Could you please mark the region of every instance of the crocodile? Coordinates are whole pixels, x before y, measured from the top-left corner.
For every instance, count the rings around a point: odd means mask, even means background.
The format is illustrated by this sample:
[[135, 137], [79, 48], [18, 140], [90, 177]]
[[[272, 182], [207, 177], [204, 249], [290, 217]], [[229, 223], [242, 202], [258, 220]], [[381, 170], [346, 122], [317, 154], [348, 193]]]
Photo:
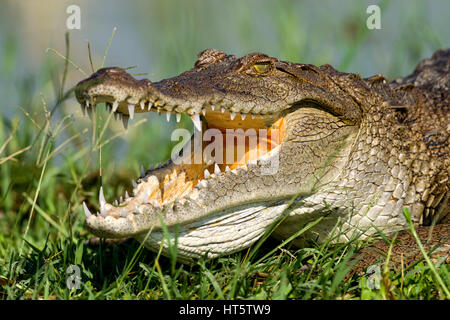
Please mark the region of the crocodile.
[[208, 49], [199, 53], [193, 68], [174, 77], [155, 82], [145, 79], [137, 80], [124, 69], [117, 67], [101, 68], [75, 86], [75, 96], [84, 111], [92, 112], [98, 104], [103, 103], [127, 126], [129, 120], [144, 112], [166, 113], [168, 122], [173, 114], [178, 122], [182, 114], [190, 116], [194, 125], [193, 136], [178, 135], [182, 149], [173, 153], [171, 159], [141, 172], [130, 193], [111, 203], [107, 202], [101, 186], [98, 210], [90, 208], [83, 202], [87, 228], [94, 235], [105, 238], [135, 238], [151, 250], [161, 250], [167, 256], [171, 244], [177, 244], [177, 260], [188, 262], [202, 257], [211, 258], [236, 252], [250, 246], [269, 230], [276, 239], [285, 239], [295, 236], [293, 243], [299, 247], [314, 242], [332, 241], [336, 243], [368, 238], [381, 232], [387, 234], [409, 228], [403, 211], [407, 208], [415, 227], [449, 223], [449, 122], [450, 49], [439, 50], [430, 58], [421, 61], [411, 75], [390, 81], [380, 74], [366, 78], [354, 73], [339, 72], [328, 64], [320, 66], [285, 61], [260, 53], [250, 53], [240, 58], [215, 49]]

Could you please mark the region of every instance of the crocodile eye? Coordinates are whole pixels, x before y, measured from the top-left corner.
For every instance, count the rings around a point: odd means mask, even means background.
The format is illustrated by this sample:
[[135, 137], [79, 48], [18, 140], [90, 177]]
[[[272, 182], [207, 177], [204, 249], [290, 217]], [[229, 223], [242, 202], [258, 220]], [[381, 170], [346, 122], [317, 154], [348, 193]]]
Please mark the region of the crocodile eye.
[[261, 74], [266, 73], [270, 70], [270, 66], [271, 66], [269, 62], [263, 62], [261, 63], [257, 63], [252, 66], [252, 67], [256, 72]]

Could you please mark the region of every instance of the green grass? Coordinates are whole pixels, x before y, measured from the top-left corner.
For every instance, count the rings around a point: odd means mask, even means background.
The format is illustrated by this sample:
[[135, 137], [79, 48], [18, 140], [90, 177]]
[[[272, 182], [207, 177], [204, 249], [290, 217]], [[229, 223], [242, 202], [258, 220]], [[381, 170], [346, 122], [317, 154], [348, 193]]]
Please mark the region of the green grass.
[[[0, 130], [0, 298], [5, 299], [446, 299], [444, 287], [448, 285], [448, 265], [434, 265], [425, 259], [409, 270], [381, 272], [380, 288], [371, 289], [367, 276], [346, 277], [351, 258], [362, 244], [356, 241], [344, 245], [318, 244], [299, 249], [269, 238], [241, 252], [210, 261], [201, 259], [193, 265], [181, 265], [172, 259], [144, 250], [137, 241], [130, 240], [111, 247], [102, 241], [98, 246], [85, 243], [92, 236], [85, 230], [82, 200], [95, 209], [100, 185], [104, 184], [106, 199], [113, 199], [131, 188], [130, 177], [137, 177], [141, 163], [147, 166], [169, 158], [171, 149], [170, 132], [174, 124], [166, 125], [155, 115], [141, 116], [125, 134], [120, 124], [110, 121], [103, 107], [99, 108], [94, 122], [82, 116], [71, 95], [69, 79], [84, 77], [74, 67], [50, 51], [42, 63], [41, 68], [29, 77], [16, 78], [15, 71], [20, 65], [18, 35], [10, 34], [1, 52], [0, 79], [2, 97], [15, 92], [18, 98], [15, 106], [1, 105]], [[260, 7], [242, 6], [234, 15], [235, 22], [227, 26], [228, 44], [233, 43], [237, 55], [257, 50], [288, 60], [319, 64], [331, 63], [348, 71], [357, 71], [368, 66], [385, 66], [386, 50], [369, 57], [364, 55], [381, 42], [376, 33], [353, 28], [364, 23], [365, 6], [355, 2], [352, 10], [339, 18], [347, 31], [329, 40], [334, 19], [328, 11], [318, 18], [311, 19], [301, 2], [283, 1], [265, 2]], [[141, 26], [149, 32], [163, 32], [166, 40], [153, 48], [160, 58], [157, 71], [166, 77], [191, 68], [196, 51], [209, 47], [227, 48], [224, 30], [212, 30], [207, 13], [215, 11], [203, 3], [195, 2], [196, 7], [181, 10], [176, 6], [146, 12], [162, 12], [161, 21], [169, 17], [171, 22], [187, 25], [167, 24], [161, 28]], [[407, 10], [408, 20], [402, 34], [413, 35], [395, 43], [385, 69], [389, 77], [406, 75], [426, 52], [434, 51], [446, 39], [424, 23], [413, 24], [413, 20], [425, 22], [424, 13], [413, 5]], [[80, 268], [81, 281], [79, 290], [68, 290], [68, 269], [72, 264]], [[270, 25], [269, 33], [261, 33], [255, 15]], [[179, 126], [192, 128], [190, 120], [183, 117]], [[383, 20], [385, 33], [393, 20]], [[156, 19], [137, 19], [149, 23], [161, 23]], [[205, 31], [215, 31], [213, 38], [207, 38]], [[194, 15], [203, 11], [205, 22]], [[93, 61], [105, 61], [102, 53], [97, 59]], [[193, 21], [207, 26], [195, 27]], [[317, 29], [317, 20], [323, 25]], [[313, 37], [306, 30], [313, 30]], [[105, 47], [109, 38], [105, 35]], [[68, 48], [63, 55], [71, 53]]]
[[[246, 251], [210, 261], [199, 260], [195, 265], [183, 265], [141, 249], [138, 243], [130, 241], [114, 246], [108, 246], [101, 242], [97, 247], [84, 244], [87, 237], [79, 227], [73, 237], [51, 236], [55, 232], [48, 227], [44, 245], [38, 246], [26, 241], [23, 254], [18, 255], [19, 247], [7, 250], [8, 255], [3, 259], [1, 273], [4, 277], [0, 292], [5, 299], [441, 299], [445, 297], [427, 264], [421, 263], [406, 274], [389, 272], [382, 275], [380, 289], [370, 289], [366, 277], [360, 276], [344, 279], [349, 267], [348, 263], [353, 255], [355, 248], [355, 244], [336, 246], [325, 245], [301, 249], [285, 248], [277, 249], [278, 242], [269, 241], [249, 261]], [[77, 265], [81, 271], [81, 285], [79, 290], [69, 290], [66, 285], [68, 276], [67, 269], [71, 265]], [[442, 266], [437, 271], [443, 276], [449, 270]]]

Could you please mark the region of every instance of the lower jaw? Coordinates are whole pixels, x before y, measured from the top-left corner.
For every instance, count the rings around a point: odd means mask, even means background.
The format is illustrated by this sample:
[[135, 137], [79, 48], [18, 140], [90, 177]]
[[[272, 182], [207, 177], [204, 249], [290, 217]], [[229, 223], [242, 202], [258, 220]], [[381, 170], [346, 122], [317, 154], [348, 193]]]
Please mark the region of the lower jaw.
[[[287, 202], [283, 202], [246, 205], [240, 208], [226, 211], [200, 219], [192, 223], [174, 226], [168, 228], [168, 234], [165, 235], [162, 230], [150, 230], [140, 233], [134, 237], [143, 244], [148, 249], [157, 252], [161, 250], [164, 255], [169, 257], [175, 253], [169, 248], [176, 248], [176, 259], [185, 263], [191, 263], [201, 257], [212, 258], [233, 253], [249, 247], [259, 239], [277, 219], [282, 217], [285, 210], [288, 206]], [[167, 244], [170, 240], [171, 245]]]

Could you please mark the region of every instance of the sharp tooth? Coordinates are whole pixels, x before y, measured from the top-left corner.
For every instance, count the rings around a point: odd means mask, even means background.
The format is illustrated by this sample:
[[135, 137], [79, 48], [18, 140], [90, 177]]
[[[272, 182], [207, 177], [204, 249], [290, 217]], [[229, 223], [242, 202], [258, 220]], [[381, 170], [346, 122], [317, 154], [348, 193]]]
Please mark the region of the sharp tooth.
[[87, 219], [92, 216], [92, 215], [90, 211], [86, 205], [84, 201], [83, 202], [83, 207], [86, 218]]
[[131, 179], [131, 181], [134, 189], [135, 188], [137, 187], [137, 184], [135, 180], [133, 179]]
[[114, 202], [114, 206], [118, 206], [119, 204], [117, 200], [117, 198]]
[[205, 179], [209, 177], [210, 175], [209, 171], [207, 170], [209, 169], [205, 169], [204, 171], [204, 175]]
[[88, 116], [89, 116], [90, 120], [92, 120], [93, 114], [93, 109], [89, 107], [86, 108], [87, 112]]
[[128, 128], [128, 124], [129, 116], [124, 114], [120, 115], [122, 116], [122, 120], [124, 128], [126, 129]]
[[100, 211], [101, 215], [104, 217], [108, 216], [107, 215], [107, 212], [105, 207], [106, 203], [102, 187], [100, 187], [99, 195]]
[[158, 208], [160, 208], [161, 207], [159, 202], [158, 201], [153, 199], [150, 203], [151, 203], [153, 207]]
[[225, 172], [227, 172], [231, 171], [228, 165], [227, 167], [226, 165]]
[[123, 197], [121, 196], [120, 195], [119, 203], [122, 203], [123, 201]]
[[126, 209], [124, 208], [122, 208], [121, 212], [121, 216], [122, 218], [126, 218]]
[[118, 108], [119, 104], [119, 103], [118, 101], [114, 101], [113, 105], [112, 106], [112, 112], [116, 112]]
[[86, 100], [85, 103], [86, 107], [90, 108], [89, 107], [89, 105], [90, 105], [88, 100]]
[[80, 106], [83, 116], [87, 115], [86, 114], [86, 107], [84, 105], [80, 104]]
[[148, 110], [150, 111], [152, 107], [152, 104], [149, 100], [148, 105]]
[[149, 203], [149, 199], [148, 198], [150, 194], [149, 190], [147, 189], [145, 189], [143, 195], [143, 203]]
[[255, 119], [256, 115], [252, 113], [251, 115], [251, 119]]
[[217, 174], [221, 173], [221, 171], [218, 165], [216, 164], [218, 163], [215, 163], [214, 168], [214, 173]]
[[130, 119], [133, 119], [134, 116], [135, 106], [134, 104], [128, 104], [128, 108], [129, 114]]
[[141, 100], [140, 103], [141, 110], [144, 110], [145, 105], [145, 101], [143, 100]]
[[129, 199], [130, 198], [128, 193], [126, 190], [125, 195], [125, 199]]
[[244, 120], [247, 114], [243, 113], [241, 113], [241, 119]]
[[166, 119], [168, 123], [170, 121], [171, 113], [170, 112], [166, 112]]
[[206, 109], [202, 109], [202, 113], [204, 117], [206, 114]]
[[207, 186], [207, 181], [205, 180], [200, 180], [197, 185], [199, 189], [200, 187], [200, 189], [202, 188], [206, 188]]
[[100, 207], [102, 208], [104, 207], [106, 203], [104, 195], [102, 185], [100, 188], [99, 195], [99, 199]]
[[214, 111], [215, 107], [214, 105], [211, 105], [211, 110]]
[[140, 173], [141, 177], [145, 176], [145, 171], [143, 165], [141, 165], [140, 168]]
[[191, 118], [194, 124], [194, 127], [198, 130], [196, 131], [201, 131], [202, 129], [202, 125], [201, 123], [200, 116], [199, 114], [195, 114], [191, 116]]
[[221, 113], [224, 113], [225, 112], [225, 108], [223, 107], [221, 107]]
[[177, 123], [180, 122], [181, 116], [181, 114], [177, 113], [176, 114], [176, 121]]
[[235, 120], [234, 119], [236, 115], [235, 111], [234, 113], [233, 111], [230, 115], [231, 120]]

